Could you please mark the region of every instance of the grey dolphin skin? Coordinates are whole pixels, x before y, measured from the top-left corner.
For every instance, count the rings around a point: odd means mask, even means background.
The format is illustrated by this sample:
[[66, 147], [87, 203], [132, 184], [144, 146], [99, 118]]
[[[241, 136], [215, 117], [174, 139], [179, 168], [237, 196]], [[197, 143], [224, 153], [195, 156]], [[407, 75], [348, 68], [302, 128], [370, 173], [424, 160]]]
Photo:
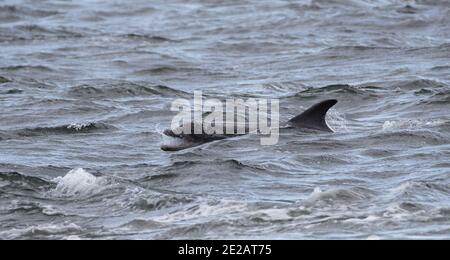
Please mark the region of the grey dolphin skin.
[[[326, 115], [330, 108], [331, 108], [339, 102], [333, 99], [320, 102], [314, 105], [299, 115], [290, 120], [286, 123], [287, 127], [285, 128], [306, 129], [327, 132], [334, 132], [327, 124], [326, 121]], [[219, 140], [240, 136], [241, 134], [206, 134], [204, 130], [202, 134], [175, 134], [171, 129], [167, 129], [162, 133], [165, 135], [173, 138], [179, 141], [178, 143], [171, 145], [166, 145], [168, 144], [161, 145], [161, 150], [171, 152], [178, 151], [202, 145], [203, 144]], [[194, 123], [192, 123], [192, 130]]]

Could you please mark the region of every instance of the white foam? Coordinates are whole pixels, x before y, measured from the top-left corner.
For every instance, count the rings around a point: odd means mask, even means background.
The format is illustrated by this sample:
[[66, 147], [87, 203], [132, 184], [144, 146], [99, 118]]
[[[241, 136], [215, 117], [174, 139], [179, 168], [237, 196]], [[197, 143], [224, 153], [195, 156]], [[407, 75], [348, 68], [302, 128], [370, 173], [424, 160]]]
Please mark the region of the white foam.
[[48, 216], [56, 216], [60, 214], [64, 214], [62, 212], [53, 206], [49, 205], [44, 205], [40, 206], [42, 207], [42, 213]]
[[380, 221], [382, 219], [379, 217], [374, 215], [370, 215], [365, 218], [351, 218], [344, 220], [343, 219], [343, 223], [348, 223], [364, 225], [368, 224], [372, 222]]
[[406, 193], [412, 188], [418, 184], [412, 181], [407, 181], [400, 184], [400, 185], [392, 189], [392, 193], [400, 195]]
[[363, 220], [370, 222], [376, 221], [380, 219], [380, 217], [373, 215], [371, 215], [369, 216]]
[[68, 236], [63, 239], [68, 240], [76, 241], [81, 240], [82, 240], [82, 238], [78, 236], [74, 235], [70, 235], [72, 236]]
[[[346, 200], [363, 199], [364, 197], [365, 196], [354, 191], [345, 189], [331, 189], [324, 191], [321, 190], [320, 187], [316, 187], [312, 193], [310, 195], [305, 201], [307, 203], [314, 203], [320, 201], [332, 201], [342, 199], [342, 200]], [[345, 205], [341, 205], [344, 206], [345, 208]]]
[[48, 224], [40, 225], [33, 227], [28, 228], [28, 232], [33, 234], [37, 233], [52, 234], [56, 234], [70, 232], [78, 232], [83, 231], [81, 227], [73, 223], [65, 223], [62, 225], [58, 225]]
[[0, 237], [8, 239], [14, 239], [25, 236], [34, 236], [41, 235], [43, 236], [56, 235], [68, 233], [80, 233], [83, 229], [79, 226], [73, 223], [66, 223], [60, 224], [46, 224], [31, 226], [19, 229], [14, 228], [6, 231], [0, 232]]
[[413, 213], [407, 211], [401, 208], [400, 205], [396, 204], [394, 204], [387, 207], [385, 212], [383, 214], [383, 218], [388, 219], [395, 221], [402, 221], [410, 219], [412, 216], [413, 218]]
[[336, 132], [345, 132], [343, 133], [349, 132], [348, 126], [348, 122], [344, 114], [339, 113], [337, 110], [333, 109], [332, 109], [327, 113], [327, 117], [326, 121], [328, 122], [329, 127], [335, 131]]
[[381, 237], [380, 237], [376, 235], [369, 235], [371, 236], [367, 237], [367, 240], [381, 240]]
[[270, 209], [260, 210], [251, 215], [255, 215], [266, 221], [285, 221], [293, 219], [294, 218], [288, 215], [289, 210], [287, 209], [282, 209], [272, 208], [274, 209]]
[[383, 130], [388, 130], [407, 129], [415, 129], [423, 127], [434, 127], [442, 125], [447, 123], [447, 121], [440, 119], [436, 119], [438, 120], [403, 120], [385, 121], [382, 127]]
[[101, 191], [105, 188], [106, 184], [106, 180], [100, 177], [96, 177], [88, 172], [81, 168], [70, 170], [64, 177], [59, 177], [52, 180], [57, 183], [56, 187], [52, 192], [53, 195], [60, 196], [85, 196], [97, 193]]
[[67, 129], [72, 129], [78, 131], [82, 130], [87, 127], [93, 124], [91, 123], [73, 123], [69, 125], [68, 124]]
[[219, 217], [236, 213], [240, 214], [247, 211], [248, 207], [247, 203], [232, 201], [224, 200], [217, 203], [216, 202], [212, 203], [207, 201], [201, 203], [196, 207], [191, 208], [173, 213], [166, 214], [155, 218], [152, 220], [159, 222], [173, 222], [191, 220], [200, 218]]
[[313, 191], [307, 199], [307, 201], [312, 202], [319, 200], [320, 200], [324, 193], [321, 189], [320, 187], [315, 187]]

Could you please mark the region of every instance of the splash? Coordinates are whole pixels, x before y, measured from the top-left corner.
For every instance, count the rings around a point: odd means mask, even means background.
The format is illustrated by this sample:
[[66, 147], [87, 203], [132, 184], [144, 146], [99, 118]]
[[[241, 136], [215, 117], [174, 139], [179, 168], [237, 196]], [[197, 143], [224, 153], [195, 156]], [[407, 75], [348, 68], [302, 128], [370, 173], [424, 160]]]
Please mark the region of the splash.
[[345, 117], [345, 115], [339, 112], [335, 109], [331, 109], [328, 113], [327, 116], [327, 120], [329, 127], [334, 130], [332, 131], [344, 133], [349, 132], [348, 125], [348, 121]]
[[80, 131], [86, 129], [95, 127], [95, 123], [72, 123], [67, 126], [67, 129], [71, 130]]
[[335, 189], [331, 189], [324, 191], [319, 187], [316, 187], [314, 190], [305, 201], [306, 204], [314, 204], [317, 202], [323, 201], [328, 202], [335, 203], [333, 202], [343, 201], [347, 202], [364, 199], [366, 196], [363, 194], [359, 192], [353, 190], [341, 189], [339, 188]]
[[414, 129], [426, 127], [434, 127], [443, 125], [447, 123], [447, 120], [437, 119], [435, 120], [403, 120], [389, 121], [385, 121], [382, 127], [383, 130], [389, 130], [408, 129]]
[[170, 223], [182, 221], [191, 221], [201, 219], [209, 219], [211, 218], [216, 219], [220, 218], [226, 214], [238, 214], [248, 211], [248, 204], [244, 202], [233, 201], [229, 200], [213, 201], [206, 200], [198, 203], [198, 205], [194, 206], [190, 206], [184, 210], [176, 212], [171, 212], [171, 213], [156, 217], [152, 220], [162, 223]]
[[26, 237], [26, 238], [33, 237], [33, 238], [38, 237], [47, 237], [45, 238], [62, 236], [66, 237], [70, 234], [80, 234], [84, 229], [74, 223], [65, 222], [58, 224], [49, 224], [51, 223], [45, 224], [35, 225], [22, 228], [15, 228], [0, 232], [0, 237], [8, 239], [16, 239]]
[[57, 184], [56, 188], [52, 191], [53, 195], [58, 196], [65, 197], [82, 196], [80, 197], [96, 194], [105, 189], [107, 182], [105, 178], [100, 177], [96, 177], [90, 173], [81, 168], [80, 168], [69, 171], [64, 177], [59, 177], [53, 180]]

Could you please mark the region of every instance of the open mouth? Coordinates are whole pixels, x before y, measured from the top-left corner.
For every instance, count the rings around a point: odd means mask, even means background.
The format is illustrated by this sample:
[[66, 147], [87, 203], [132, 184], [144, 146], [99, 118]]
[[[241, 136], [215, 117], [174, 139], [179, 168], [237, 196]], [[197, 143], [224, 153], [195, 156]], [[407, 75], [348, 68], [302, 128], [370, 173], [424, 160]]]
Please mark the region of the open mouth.
[[185, 139], [182, 135], [178, 135], [174, 133], [171, 129], [167, 129], [163, 131], [163, 142], [160, 147], [162, 151], [171, 151], [171, 152], [175, 151], [179, 151], [193, 146], [193, 143]]

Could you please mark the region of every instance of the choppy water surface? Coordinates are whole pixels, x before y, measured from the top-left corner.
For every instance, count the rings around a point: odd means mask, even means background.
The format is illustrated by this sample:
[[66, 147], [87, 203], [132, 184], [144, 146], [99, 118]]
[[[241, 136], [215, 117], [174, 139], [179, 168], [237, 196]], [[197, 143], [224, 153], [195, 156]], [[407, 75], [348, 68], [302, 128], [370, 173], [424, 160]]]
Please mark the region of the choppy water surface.
[[[297, 1], [267, 0], [217, 1], [209, 0], [61, 1], [1, 0], [0, 9], [0, 239], [215, 239], [219, 238], [240, 239], [372, 239], [409, 238], [450, 239], [450, 2], [442, 0], [369, 0], [335, 1], [329, 0]], [[327, 119], [337, 133], [312, 134], [292, 132], [282, 137], [278, 146], [261, 147], [257, 136], [249, 136], [216, 142], [176, 153], [165, 153], [160, 150], [161, 130], [168, 126], [174, 114], [169, 111], [171, 101], [179, 97], [190, 98], [193, 90], [203, 90], [209, 97], [265, 97], [280, 98], [283, 120], [295, 115], [315, 102], [332, 97], [340, 100]]]

